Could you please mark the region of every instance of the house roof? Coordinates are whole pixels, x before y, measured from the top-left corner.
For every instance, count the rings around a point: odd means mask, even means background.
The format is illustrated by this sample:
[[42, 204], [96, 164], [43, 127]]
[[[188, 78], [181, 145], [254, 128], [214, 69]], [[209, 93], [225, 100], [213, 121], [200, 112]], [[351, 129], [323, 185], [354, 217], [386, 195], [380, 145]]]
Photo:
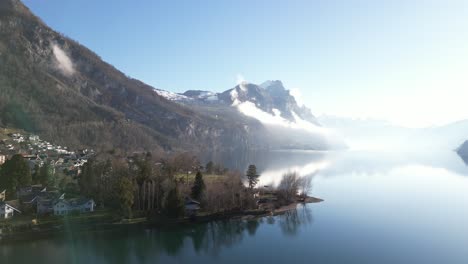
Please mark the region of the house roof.
[[12, 201], [8, 201], [0, 202], [0, 207], [6, 205], [8, 206], [14, 210], [20, 213], [22, 212], [18, 209], [16, 208], [19, 208], [19, 201], [17, 200], [10, 200]]
[[186, 205], [193, 204], [200, 205], [200, 202], [197, 201], [189, 197], [186, 197], [185, 199], [185, 203]]
[[80, 197], [81, 198], [64, 199], [56, 201], [57, 202], [53, 205], [60, 203], [63, 203], [69, 206], [74, 207], [83, 205], [89, 202], [93, 202], [94, 204], [94, 200], [92, 199], [91, 199]]

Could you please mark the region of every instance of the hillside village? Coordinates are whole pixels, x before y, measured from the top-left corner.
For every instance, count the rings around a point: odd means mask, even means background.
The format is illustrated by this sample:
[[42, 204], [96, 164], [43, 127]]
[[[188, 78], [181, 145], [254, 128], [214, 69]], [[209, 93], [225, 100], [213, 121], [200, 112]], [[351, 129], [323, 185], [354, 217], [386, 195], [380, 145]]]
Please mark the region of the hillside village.
[[19, 214], [36, 215], [62, 215], [72, 212], [86, 212], [93, 211], [95, 204], [93, 200], [80, 197], [73, 197], [77, 195], [66, 195], [64, 191], [76, 184], [77, 178], [81, 173], [82, 167], [90, 158], [94, 156], [94, 151], [85, 149], [81, 150], [70, 150], [65, 146], [59, 146], [41, 139], [37, 135], [21, 132], [2, 129], [0, 136], [0, 166], [16, 155], [20, 155], [26, 162], [32, 175], [38, 175], [41, 168], [47, 168], [55, 178], [53, 182], [50, 186], [39, 184], [18, 187], [15, 193], [8, 193], [5, 187], [0, 185], [0, 219], [7, 219]]

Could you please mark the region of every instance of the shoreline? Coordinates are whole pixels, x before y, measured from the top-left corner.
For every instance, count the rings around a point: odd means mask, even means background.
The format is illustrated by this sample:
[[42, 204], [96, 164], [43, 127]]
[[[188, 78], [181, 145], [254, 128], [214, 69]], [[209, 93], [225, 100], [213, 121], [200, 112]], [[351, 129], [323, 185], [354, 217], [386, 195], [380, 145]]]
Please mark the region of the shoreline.
[[[206, 223], [214, 221], [233, 220], [241, 220], [250, 221], [264, 217], [281, 215], [289, 211], [295, 210], [299, 204], [316, 203], [322, 202], [324, 200], [313, 197], [308, 197], [303, 201], [298, 201], [273, 210], [259, 209], [242, 211], [220, 212], [203, 215], [192, 218], [187, 217], [174, 219], [163, 219], [151, 220], [146, 217], [133, 219], [123, 219], [118, 222], [99, 222], [90, 224], [88, 223], [77, 223], [70, 225], [73, 227], [72, 232], [103, 232], [117, 228], [136, 228], [140, 227], [157, 228], [183, 226]], [[24, 242], [63, 236], [67, 233], [63, 224], [49, 227], [41, 230], [39, 227], [31, 227], [30, 229], [20, 232], [15, 231], [6, 234], [0, 233], [0, 245], [5, 243]]]

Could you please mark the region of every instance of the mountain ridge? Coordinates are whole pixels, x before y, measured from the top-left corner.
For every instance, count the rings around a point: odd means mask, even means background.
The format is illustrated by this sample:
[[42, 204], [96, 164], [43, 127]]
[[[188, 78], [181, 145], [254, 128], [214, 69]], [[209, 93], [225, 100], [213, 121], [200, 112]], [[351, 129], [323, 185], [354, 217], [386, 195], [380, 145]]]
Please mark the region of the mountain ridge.
[[[262, 85], [242, 83], [222, 93], [197, 90], [190, 90], [181, 95], [155, 88], [140, 81], [127, 76], [86, 47], [49, 27], [18, 0], [9, 0], [0, 4], [0, 86], [2, 90], [0, 97], [0, 126], [16, 128], [35, 133], [46, 139], [74, 148], [89, 147], [100, 150], [122, 149], [126, 151], [192, 151], [196, 153], [245, 152], [252, 150], [279, 149], [284, 148], [327, 149], [331, 146], [311, 111], [304, 106], [299, 106], [293, 97], [280, 81], [267, 82]], [[233, 98], [235, 92], [238, 96]]]
[[224, 122], [195, 112], [189, 108], [172, 102], [154, 93], [154, 88], [139, 81], [128, 77], [111, 65], [102, 61], [100, 57], [74, 40], [52, 30], [18, 0], [7, 0], [0, 4], [0, 86], [2, 90], [0, 97], [0, 125], [15, 127], [38, 133], [46, 138], [56, 138], [72, 146], [84, 145], [89, 146], [99, 145], [103, 148], [123, 147], [129, 150], [142, 149], [148, 150], [161, 149], [218, 149], [238, 145], [246, 146], [252, 142], [251, 135], [246, 133], [242, 124]]

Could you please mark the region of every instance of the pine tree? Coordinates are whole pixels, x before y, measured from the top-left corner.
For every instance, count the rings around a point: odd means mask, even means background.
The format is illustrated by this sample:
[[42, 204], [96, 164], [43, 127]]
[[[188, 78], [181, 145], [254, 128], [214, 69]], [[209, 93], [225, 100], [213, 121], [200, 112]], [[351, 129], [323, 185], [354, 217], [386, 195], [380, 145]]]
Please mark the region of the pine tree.
[[33, 184], [37, 184], [41, 181], [39, 180], [40, 178], [40, 168], [38, 163], [36, 163], [34, 167], [34, 173], [32, 175], [32, 180]]
[[6, 161], [2, 166], [2, 175], [0, 175], [0, 185], [1, 183], [4, 189], [5, 187], [10, 195], [14, 195], [17, 187], [22, 187], [30, 185], [32, 181], [32, 178], [29, 166], [26, 160], [19, 154], [15, 154], [11, 159]]
[[54, 172], [54, 168], [50, 165], [46, 163], [39, 169], [39, 183], [43, 185], [44, 186], [54, 187], [56, 184]]
[[255, 187], [259, 180], [259, 175], [257, 174], [257, 170], [255, 165], [249, 165], [248, 169], [246, 173], [247, 178], [248, 180], [250, 190], [251, 189], [253, 189]]
[[211, 161], [209, 161], [206, 165], [205, 170], [207, 174], [213, 174], [214, 163]]
[[182, 215], [183, 213], [183, 205], [182, 201], [179, 196], [177, 185], [176, 183], [174, 186], [169, 192], [166, 198], [166, 200], [164, 208], [167, 216], [171, 218], [176, 218]]
[[195, 178], [194, 185], [192, 186], [191, 193], [193, 199], [200, 200], [202, 199], [204, 190], [205, 190], [205, 186], [203, 178], [203, 176], [200, 171], [198, 171]]

